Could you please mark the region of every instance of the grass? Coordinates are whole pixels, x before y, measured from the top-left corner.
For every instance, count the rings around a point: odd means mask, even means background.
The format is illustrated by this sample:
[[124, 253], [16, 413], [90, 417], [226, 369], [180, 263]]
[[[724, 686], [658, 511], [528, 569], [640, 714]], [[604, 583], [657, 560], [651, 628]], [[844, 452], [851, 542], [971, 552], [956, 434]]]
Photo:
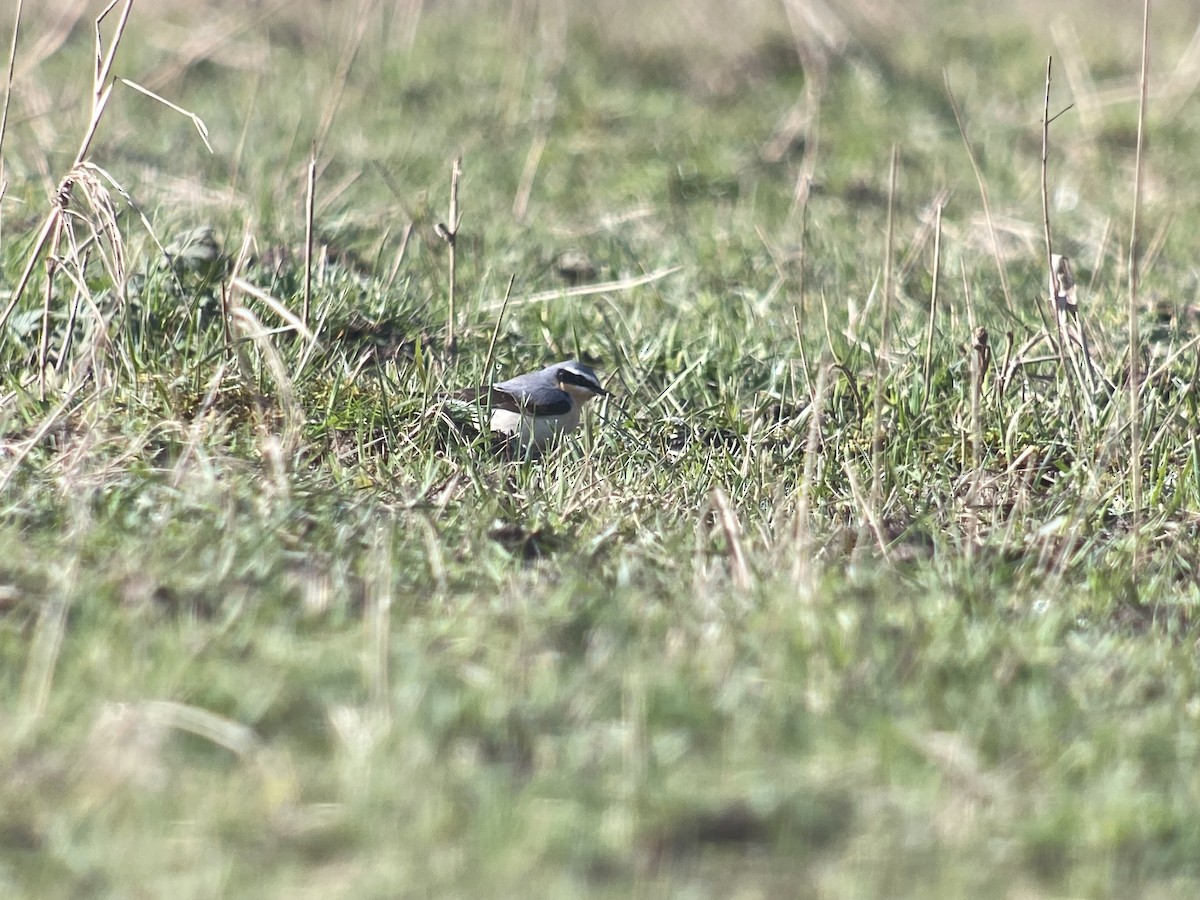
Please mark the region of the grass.
[[[178, 896], [1194, 896], [1200, 883], [1196, 546], [1200, 448], [1196, 443], [1195, 185], [1187, 180], [1199, 128], [1184, 52], [1196, 15], [1185, 3], [1155, 13], [1141, 221], [1141, 508], [1133, 510], [1127, 415], [1127, 312], [1139, 21], [1073, 19], [1086, 64], [1016, 14], [927, 6], [880, 21], [846, 4], [847, 44], [802, 48], [825, 61], [819, 140], [786, 126], [807, 88], [784, 10], [621, 8], [614, 17], [554, 4], [413, 10], [366, 2], [353, 14], [297, 3], [268, 14], [218, 8], [207, 31], [183, 4], [136, 5], [112, 70], [203, 119], [212, 154], [188, 118], [118, 83], [66, 202], [52, 269], [39, 261], [0, 342], [0, 893], [17, 897]], [[0, 300], [7, 306], [89, 119], [90, 23], [24, 10], [0, 178]], [[473, 430], [436, 414], [441, 393], [573, 356], [600, 359], [615, 398], [594, 408], [581, 435], [539, 462], [503, 462]], [[1045, 55], [1057, 56], [1051, 111], [1083, 103], [1051, 125], [1048, 184], [1055, 251], [1070, 256], [1097, 378], [1058, 367], [1038, 310], [1046, 290], [1039, 165]], [[457, 350], [447, 354], [448, 247], [439, 235], [456, 156], [463, 155], [456, 261]], [[990, 227], [942, 78], [950, 83], [989, 196]], [[927, 345], [937, 198], [944, 197], [938, 306]], [[313, 267], [304, 265], [309, 155], [316, 151]], [[593, 270], [573, 294], [559, 260], [581, 252]], [[797, 178], [815, 163], [805, 208], [793, 210]], [[884, 284], [893, 285], [886, 352], [881, 352]], [[310, 337], [296, 326], [311, 283]]]

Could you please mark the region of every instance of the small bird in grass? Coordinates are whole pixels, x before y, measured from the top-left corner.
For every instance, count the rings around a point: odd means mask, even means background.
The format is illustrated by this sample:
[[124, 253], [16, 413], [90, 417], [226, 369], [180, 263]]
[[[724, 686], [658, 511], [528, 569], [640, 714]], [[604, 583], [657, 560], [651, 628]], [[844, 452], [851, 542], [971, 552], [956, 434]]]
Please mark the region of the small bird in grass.
[[588, 366], [575, 359], [551, 365], [535, 372], [520, 375], [488, 387], [472, 388], [455, 395], [456, 399], [479, 402], [490, 409], [490, 429], [512, 449], [533, 455], [540, 453], [558, 437], [574, 431], [579, 425], [583, 406], [595, 397], [608, 395], [594, 371]]

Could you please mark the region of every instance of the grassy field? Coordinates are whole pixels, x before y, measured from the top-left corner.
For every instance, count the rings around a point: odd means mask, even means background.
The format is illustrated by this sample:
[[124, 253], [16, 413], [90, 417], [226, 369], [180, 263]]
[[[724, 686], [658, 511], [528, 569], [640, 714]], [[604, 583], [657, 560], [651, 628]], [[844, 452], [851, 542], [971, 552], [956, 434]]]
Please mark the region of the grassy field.
[[[135, 3], [121, 33], [122, 2], [103, 20], [101, 58], [121, 38], [95, 92], [95, 20], [103, 4], [25, 3], [0, 154], [0, 371], [0, 896], [19, 898], [465, 897], [1190, 898], [1200, 894], [1200, 542], [1200, 272], [1197, 268], [1200, 15], [1192, 1], [1164, 0], [1154, 8], [1133, 298], [1130, 282], [1142, 10], [1123, 3], [1065, 3], [1052, 20], [1035, 4], [921, 4], [458, 2]], [[571, 357], [595, 361], [614, 397], [589, 410], [587, 428], [538, 462], [498, 459], [471, 423], [446, 416], [444, 394]], [[1054, 252], [1067, 255], [1077, 284], [1060, 330], [1049, 293], [1041, 166], [1046, 59], [1054, 55], [1049, 148], [1045, 193]], [[438, 225], [448, 222], [452, 163], [462, 157], [454, 274]], [[1130, 398], [1130, 308], [1136, 327], [1136, 408]]]

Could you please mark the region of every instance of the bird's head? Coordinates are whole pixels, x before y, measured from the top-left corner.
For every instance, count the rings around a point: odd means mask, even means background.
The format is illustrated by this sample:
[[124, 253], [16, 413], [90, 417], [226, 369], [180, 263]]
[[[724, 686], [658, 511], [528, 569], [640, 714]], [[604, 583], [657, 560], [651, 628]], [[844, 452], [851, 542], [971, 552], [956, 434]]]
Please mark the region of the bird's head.
[[570, 394], [581, 404], [598, 396], [606, 396], [609, 392], [604, 389], [594, 371], [588, 366], [573, 360], [552, 366], [555, 380], [559, 387]]

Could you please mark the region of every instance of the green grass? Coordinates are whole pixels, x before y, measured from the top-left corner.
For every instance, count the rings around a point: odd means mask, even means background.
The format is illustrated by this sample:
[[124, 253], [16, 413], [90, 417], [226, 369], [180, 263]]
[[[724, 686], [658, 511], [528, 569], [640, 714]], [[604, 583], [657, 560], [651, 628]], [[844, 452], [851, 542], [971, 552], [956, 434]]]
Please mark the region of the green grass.
[[[118, 85], [89, 155], [131, 198], [102, 180], [72, 191], [75, 234], [49, 289], [42, 263], [0, 341], [0, 895], [19, 897], [573, 896], [722, 897], [1193, 897], [1200, 888], [1200, 678], [1195, 657], [1200, 476], [1195, 356], [1196, 107], [1184, 93], [1151, 105], [1143, 228], [1143, 509], [1132, 509], [1124, 328], [1136, 102], [1112, 101], [1085, 124], [1078, 108], [1053, 123], [1050, 174], [1055, 249], [1071, 256], [1096, 367], [1116, 390], [1076, 383], [1036, 346], [1045, 281], [1039, 184], [1041, 93], [1050, 38], [1016, 15], [929, 5], [873, 23], [844, 8], [855, 39], [829, 59], [812, 195], [802, 217], [790, 209], [806, 146], [800, 133], [778, 160], [762, 152], [807, 86], [782, 11], [589, 10], [527, 3], [468, 13], [451, 4], [426, 9], [409, 46], [400, 10], [337, 14], [320, 4], [294, 4], [265, 19], [230, 8], [222, 38], [203, 41], [192, 11], [166, 3], [135, 8], [113, 72], [155, 90], [208, 123], [212, 155], [186, 118]], [[58, 52], [25, 68], [52, 23], [25, 12], [0, 200], [0, 302], [7, 305], [85, 125], [91, 30], [85, 17]], [[443, 393], [575, 355], [598, 359], [615, 398], [592, 409], [581, 435], [538, 462], [506, 462], [435, 410]], [[1100, 92], [1137, 83], [1138, 15], [1121, 8], [1111, 24], [1074, 19]], [[265, 302], [231, 286], [234, 272], [296, 314], [302, 306], [305, 167], [318, 141], [312, 345]], [[433, 226], [446, 218], [450, 162], [462, 152], [459, 351], [444, 354], [448, 259]], [[1152, 39], [1156, 84], [1171, 77], [1196, 23], [1190, 6], [1163, 4]], [[899, 146], [890, 350], [877, 377], [891, 145]], [[1008, 311], [975, 181], [942, 83], [945, 69], [985, 178], [1014, 310]], [[930, 204], [948, 190], [929, 392], [922, 376], [933, 262]], [[565, 287], [556, 262], [576, 249], [615, 287], [583, 297], [529, 298]], [[222, 252], [211, 266], [168, 267], [159, 248], [206, 224]], [[972, 330], [983, 326], [993, 353], [972, 414]], [[523, 218], [513, 214], [531, 148], [544, 139]], [[87, 244], [107, 192], [119, 229]], [[48, 295], [50, 369], [40, 385], [41, 304]], [[1064, 73], [1055, 83], [1052, 112], [1077, 101]], [[876, 390], [881, 392], [885, 442], [874, 451]]]

